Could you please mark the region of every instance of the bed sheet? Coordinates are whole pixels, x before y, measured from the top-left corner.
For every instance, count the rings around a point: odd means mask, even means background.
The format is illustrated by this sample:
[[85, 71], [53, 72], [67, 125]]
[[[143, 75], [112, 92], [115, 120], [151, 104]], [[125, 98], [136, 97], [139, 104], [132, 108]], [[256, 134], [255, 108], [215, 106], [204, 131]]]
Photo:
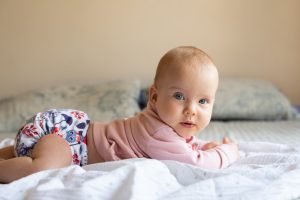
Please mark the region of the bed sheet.
[[[39, 172], [8, 184], [0, 184], [0, 199], [90, 199], [180, 199], [219, 199], [223, 200], [232, 199], [277, 199], [283, 200], [300, 199], [300, 151], [299, 146], [295, 146], [262, 142], [240, 143], [241, 156], [240, 160], [225, 169], [215, 170], [206, 170], [187, 164], [174, 161], [147, 159], [132, 159], [88, 165], [84, 167], [72, 166], [61, 169], [50, 170]], [[1, 141], [0, 146], [4, 146], [13, 142], [11, 139]]]

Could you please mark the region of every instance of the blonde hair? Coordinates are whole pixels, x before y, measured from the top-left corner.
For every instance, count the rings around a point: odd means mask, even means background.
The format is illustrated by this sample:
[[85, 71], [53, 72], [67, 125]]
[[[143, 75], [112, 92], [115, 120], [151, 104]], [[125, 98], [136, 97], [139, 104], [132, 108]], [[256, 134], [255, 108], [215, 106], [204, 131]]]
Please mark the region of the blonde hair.
[[205, 66], [214, 65], [211, 58], [203, 51], [195, 47], [191, 46], [180, 46], [175, 48], [168, 51], [160, 60], [157, 67], [155, 76], [154, 81], [154, 85], [158, 85], [157, 84], [163, 73], [165, 71], [170, 67], [175, 66], [184, 66], [188, 65], [192, 63], [197, 63], [201, 65], [201, 66]]

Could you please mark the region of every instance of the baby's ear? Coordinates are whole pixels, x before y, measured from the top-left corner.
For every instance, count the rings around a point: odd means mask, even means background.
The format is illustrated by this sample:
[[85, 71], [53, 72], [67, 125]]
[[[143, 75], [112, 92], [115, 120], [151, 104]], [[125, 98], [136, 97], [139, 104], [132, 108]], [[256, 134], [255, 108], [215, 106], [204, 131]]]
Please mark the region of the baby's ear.
[[157, 100], [157, 90], [155, 86], [153, 85], [152, 85], [149, 90], [149, 100], [151, 103], [155, 103]]

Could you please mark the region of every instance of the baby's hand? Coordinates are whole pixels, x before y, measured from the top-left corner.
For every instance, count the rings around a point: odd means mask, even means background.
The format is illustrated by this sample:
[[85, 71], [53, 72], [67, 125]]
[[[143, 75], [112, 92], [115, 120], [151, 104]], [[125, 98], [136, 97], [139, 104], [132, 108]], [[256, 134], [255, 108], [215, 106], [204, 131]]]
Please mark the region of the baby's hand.
[[[203, 147], [200, 149], [204, 151], [207, 150], [214, 148], [220, 145], [221, 145], [220, 143], [213, 141], [208, 143], [207, 142], [204, 146], [203, 144]], [[223, 144], [227, 144], [234, 143], [233, 141], [226, 137], [224, 137], [222, 141], [222, 145]]]
[[233, 143], [229, 138], [225, 137], [224, 137], [222, 141], [223, 144], [228, 144]]
[[201, 150], [206, 151], [206, 150], [214, 148], [219, 145], [217, 142], [213, 141], [212, 142], [206, 143], [206, 144], [202, 146]]

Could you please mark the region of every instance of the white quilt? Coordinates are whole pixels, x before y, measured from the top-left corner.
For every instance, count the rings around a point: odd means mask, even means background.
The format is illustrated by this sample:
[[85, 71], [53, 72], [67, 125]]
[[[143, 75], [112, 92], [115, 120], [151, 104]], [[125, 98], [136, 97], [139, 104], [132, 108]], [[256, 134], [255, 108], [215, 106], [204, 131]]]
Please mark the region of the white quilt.
[[[299, 147], [295, 147], [271, 143], [241, 143], [240, 147], [242, 155], [240, 160], [228, 168], [219, 170], [206, 170], [200, 169], [194, 166], [174, 161], [162, 161], [147, 159], [133, 159], [89, 165], [82, 168], [78, 166], [72, 166], [62, 169], [44, 171], [29, 176], [9, 184], [0, 184], [0, 199], [73, 199], [99, 199], [103, 200], [108, 199], [180, 199], [188, 200], [201, 199], [248, 199], [254, 200], [267, 199], [277, 200], [294, 199], [300, 198], [300, 151]], [[3, 140], [0, 146], [3, 146], [13, 142], [10, 140]]]

